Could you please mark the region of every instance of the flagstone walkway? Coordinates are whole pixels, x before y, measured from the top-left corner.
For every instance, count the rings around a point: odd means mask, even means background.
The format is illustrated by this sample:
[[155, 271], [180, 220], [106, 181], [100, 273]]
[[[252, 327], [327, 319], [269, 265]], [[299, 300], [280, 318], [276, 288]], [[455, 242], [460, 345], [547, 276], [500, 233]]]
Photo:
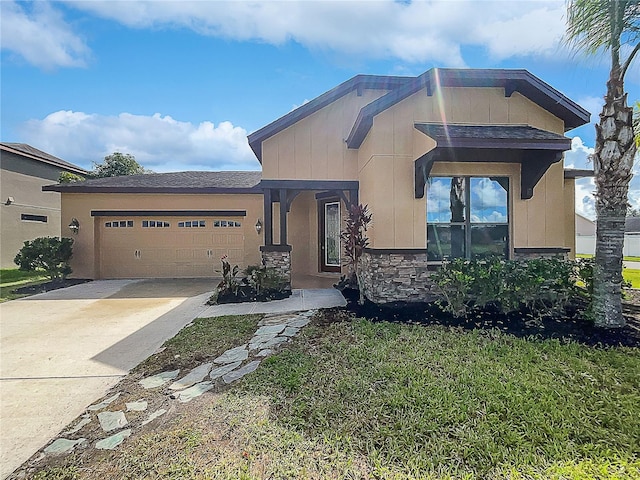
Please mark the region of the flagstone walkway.
[[[229, 349], [210, 362], [203, 363], [187, 372], [176, 370], [163, 372], [141, 379], [138, 384], [152, 396], [159, 392], [167, 394], [177, 402], [184, 403], [189, 402], [217, 386], [224, 386], [237, 381], [258, 368], [263, 359], [274, 353], [280, 345], [290, 341], [308, 323], [317, 310], [267, 314], [258, 324], [258, 328], [248, 343]], [[79, 418], [75, 425], [46, 447], [36, 461], [52, 454], [57, 455], [72, 452], [76, 447], [114, 450], [121, 444], [135, 431], [165, 414], [168, 409], [162, 408], [146, 413], [150, 398], [141, 398], [124, 404], [124, 408], [109, 411], [109, 407], [120, 398], [123, 392], [118, 392], [103, 400], [88, 407], [86, 413]], [[82, 436], [82, 430], [92, 425], [99, 425], [105, 436], [90, 445], [87, 439]], [[200, 316], [205, 317], [217, 312], [205, 312]]]

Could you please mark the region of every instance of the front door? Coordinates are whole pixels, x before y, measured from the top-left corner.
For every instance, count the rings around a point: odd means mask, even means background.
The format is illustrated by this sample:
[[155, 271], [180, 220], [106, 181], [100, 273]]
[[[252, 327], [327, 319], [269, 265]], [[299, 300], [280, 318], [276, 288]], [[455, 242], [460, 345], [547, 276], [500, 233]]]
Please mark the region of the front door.
[[341, 268], [340, 218], [340, 203], [338, 200], [320, 201], [319, 204], [320, 260], [320, 271], [329, 272], [340, 272]]

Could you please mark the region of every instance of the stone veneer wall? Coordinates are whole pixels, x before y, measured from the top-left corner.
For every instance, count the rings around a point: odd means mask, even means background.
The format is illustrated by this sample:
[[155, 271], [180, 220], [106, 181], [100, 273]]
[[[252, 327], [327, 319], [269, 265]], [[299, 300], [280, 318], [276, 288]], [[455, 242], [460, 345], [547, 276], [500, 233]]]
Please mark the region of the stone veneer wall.
[[290, 250], [271, 250], [264, 247], [262, 249], [262, 261], [265, 266], [275, 268], [280, 274], [286, 278], [290, 287], [291, 284], [291, 254]]
[[555, 258], [567, 261], [570, 249], [566, 248], [542, 248], [515, 248], [514, 253], [513, 260], [525, 260], [545, 258]]
[[361, 282], [365, 297], [374, 303], [385, 303], [402, 301], [409, 302], [415, 302], [432, 301], [438, 298], [436, 287], [430, 280], [430, 273], [427, 267], [427, 257], [424, 251], [413, 252], [400, 250], [396, 252], [388, 251], [365, 250], [360, 258], [359, 267]]

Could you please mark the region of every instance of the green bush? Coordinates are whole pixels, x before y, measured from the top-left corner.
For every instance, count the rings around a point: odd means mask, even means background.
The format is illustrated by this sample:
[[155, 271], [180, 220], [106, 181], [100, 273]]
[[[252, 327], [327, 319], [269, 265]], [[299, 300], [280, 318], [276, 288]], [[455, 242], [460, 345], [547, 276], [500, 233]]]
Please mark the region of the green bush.
[[246, 268], [244, 272], [247, 283], [259, 294], [266, 290], [285, 290], [288, 286], [288, 282], [286, 278], [278, 272], [275, 268], [262, 265], [251, 265]]
[[[465, 316], [472, 307], [484, 307], [491, 304], [504, 313], [524, 308], [528, 310], [536, 317], [561, 312], [574, 297], [582, 296], [589, 302], [592, 291], [588, 289], [592, 282], [592, 268], [590, 280], [588, 265], [576, 262], [557, 259], [535, 259], [520, 261], [505, 261], [498, 258], [480, 260], [455, 259], [445, 263], [432, 277], [439, 288], [444, 300], [440, 305], [447, 311], [458, 316]], [[577, 278], [581, 280], [586, 288], [579, 287], [576, 283]]]
[[21, 249], [14, 259], [14, 263], [19, 266], [19, 270], [29, 271], [44, 270], [51, 280], [64, 278], [72, 272], [69, 262], [72, 257], [72, 251], [73, 239], [68, 238], [44, 237], [40, 237], [30, 241], [26, 241]]

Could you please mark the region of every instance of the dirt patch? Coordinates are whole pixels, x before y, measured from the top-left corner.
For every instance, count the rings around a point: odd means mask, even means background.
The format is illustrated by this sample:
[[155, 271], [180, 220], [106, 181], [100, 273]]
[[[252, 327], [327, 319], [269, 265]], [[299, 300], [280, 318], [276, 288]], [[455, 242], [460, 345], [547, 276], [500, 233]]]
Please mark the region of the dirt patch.
[[59, 279], [35, 285], [30, 285], [18, 288], [12, 291], [12, 293], [23, 295], [32, 295], [40, 293], [44, 293], [50, 291], [89, 282], [92, 281], [89, 279]]
[[[579, 308], [570, 308], [562, 315], [538, 318], [523, 310], [503, 314], [489, 307], [475, 309], [466, 316], [456, 317], [444, 311], [435, 303], [417, 303], [397, 302], [390, 304], [380, 305], [367, 301], [362, 306], [357, 303], [357, 292], [346, 290], [342, 291], [347, 301], [346, 311], [355, 316], [372, 320], [424, 325], [440, 325], [468, 330], [479, 329], [489, 330], [494, 329], [519, 337], [533, 337], [541, 339], [557, 339], [563, 341], [572, 341], [591, 346], [612, 347], [624, 346], [631, 347], [640, 347], [640, 291], [630, 290], [623, 307], [627, 325], [619, 329], [605, 329], [595, 327], [592, 322], [580, 317]], [[324, 318], [331, 318], [331, 314], [325, 311]], [[336, 312], [337, 318], [342, 317]]]

